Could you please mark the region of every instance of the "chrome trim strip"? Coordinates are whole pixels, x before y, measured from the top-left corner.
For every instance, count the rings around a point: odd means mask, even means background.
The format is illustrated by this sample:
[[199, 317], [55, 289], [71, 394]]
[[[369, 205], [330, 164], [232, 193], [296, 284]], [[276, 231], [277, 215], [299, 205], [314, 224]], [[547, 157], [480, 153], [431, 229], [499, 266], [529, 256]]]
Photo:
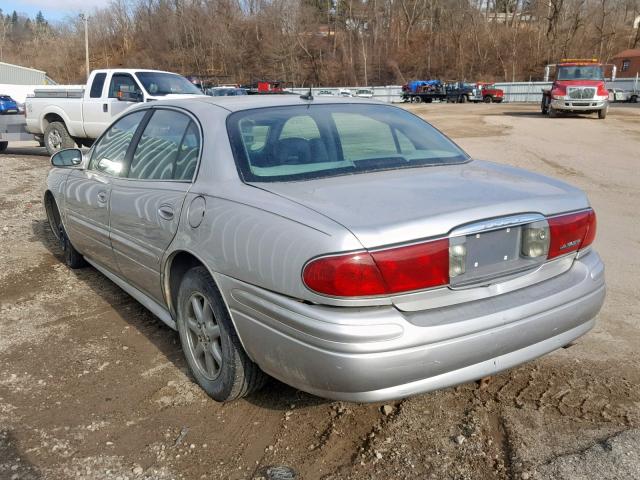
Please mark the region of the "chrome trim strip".
[[542, 221], [546, 221], [546, 217], [537, 213], [525, 213], [527, 214], [522, 214], [496, 218], [468, 224], [454, 229], [450, 232], [449, 237], [453, 237], [464, 236], [481, 232], [491, 231], [509, 227]]

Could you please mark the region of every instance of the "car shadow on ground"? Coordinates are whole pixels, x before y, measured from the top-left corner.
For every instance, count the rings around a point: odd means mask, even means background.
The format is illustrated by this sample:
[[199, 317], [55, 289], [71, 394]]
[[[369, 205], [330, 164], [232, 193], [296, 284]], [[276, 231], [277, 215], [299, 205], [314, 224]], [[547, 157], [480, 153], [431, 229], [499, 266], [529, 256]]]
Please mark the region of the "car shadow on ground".
[[3, 462], [0, 465], [0, 478], [7, 479], [36, 480], [43, 478], [43, 476], [37, 468], [26, 459], [26, 456], [21, 453], [18, 447], [18, 442], [11, 430], [6, 430], [2, 429], [0, 432], [0, 458]]
[[[180, 344], [178, 333], [165, 324], [146, 309], [133, 298], [92, 266], [70, 271], [83, 283], [110, 305], [114, 311], [132, 327], [148, 338], [162, 355], [178, 369], [186, 373], [195, 384], [195, 380], [189, 371]], [[271, 410], [289, 410], [294, 403], [297, 407], [316, 406], [330, 401], [303, 392], [284, 384], [270, 377], [267, 384], [259, 391], [247, 396], [245, 400], [259, 407]], [[33, 237], [29, 240], [41, 242], [45, 247], [59, 262], [64, 263], [63, 252], [57, 240], [51, 231], [47, 219], [32, 220], [31, 226]]]
[[0, 159], [2, 155], [13, 156], [39, 156], [48, 157], [50, 156], [45, 147], [38, 147], [34, 146], [24, 147], [12, 147], [10, 143], [7, 149], [0, 154]]

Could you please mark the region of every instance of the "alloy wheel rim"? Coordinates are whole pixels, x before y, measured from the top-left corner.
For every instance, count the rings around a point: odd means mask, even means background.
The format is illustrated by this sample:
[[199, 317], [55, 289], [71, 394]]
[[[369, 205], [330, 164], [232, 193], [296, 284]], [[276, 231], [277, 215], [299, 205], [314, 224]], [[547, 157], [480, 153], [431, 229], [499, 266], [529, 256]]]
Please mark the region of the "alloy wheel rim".
[[52, 148], [57, 150], [61, 147], [62, 139], [60, 133], [56, 130], [52, 130], [49, 134], [49, 143]]
[[186, 319], [186, 330], [189, 353], [199, 373], [210, 380], [216, 379], [219, 375], [223, 364], [220, 328], [216, 321], [213, 311], [209, 302], [201, 292], [195, 292], [190, 296], [187, 306]]

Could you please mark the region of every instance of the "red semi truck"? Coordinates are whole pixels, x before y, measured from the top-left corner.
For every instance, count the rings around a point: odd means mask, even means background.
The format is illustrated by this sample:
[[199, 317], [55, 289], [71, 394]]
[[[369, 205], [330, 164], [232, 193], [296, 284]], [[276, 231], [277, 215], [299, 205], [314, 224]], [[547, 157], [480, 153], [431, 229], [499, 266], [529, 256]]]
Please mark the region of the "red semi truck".
[[[604, 69], [608, 66], [600, 63], [595, 59], [566, 59], [557, 64], [549, 65], [545, 68], [545, 81], [549, 81], [550, 70], [554, 68], [554, 79], [550, 88], [542, 88], [541, 112], [555, 118], [560, 112], [575, 113], [597, 113], [600, 119], [606, 118], [609, 102], [609, 93], [605, 85]], [[612, 80], [615, 79], [616, 68], [612, 65]]]

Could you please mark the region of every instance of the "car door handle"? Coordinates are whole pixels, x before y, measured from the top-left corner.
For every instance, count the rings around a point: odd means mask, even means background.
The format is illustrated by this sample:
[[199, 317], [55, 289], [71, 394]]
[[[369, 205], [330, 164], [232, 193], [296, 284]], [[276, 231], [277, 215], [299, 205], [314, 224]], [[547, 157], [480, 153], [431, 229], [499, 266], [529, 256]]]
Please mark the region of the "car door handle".
[[158, 210], [160, 217], [161, 217], [166, 220], [170, 220], [173, 219], [174, 215], [174, 211], [172, 207], [167, 205], [162, 205]]
[[107, 193], [103, 191], [102, 191], [98, 193], [97, 197], [99, 202], [104, 203], [108, 202], [107, 201]]
[[103, 112], [106, 113], [108, 112], [108, 105], [109, 104], [105, 103], [103, 105]]

